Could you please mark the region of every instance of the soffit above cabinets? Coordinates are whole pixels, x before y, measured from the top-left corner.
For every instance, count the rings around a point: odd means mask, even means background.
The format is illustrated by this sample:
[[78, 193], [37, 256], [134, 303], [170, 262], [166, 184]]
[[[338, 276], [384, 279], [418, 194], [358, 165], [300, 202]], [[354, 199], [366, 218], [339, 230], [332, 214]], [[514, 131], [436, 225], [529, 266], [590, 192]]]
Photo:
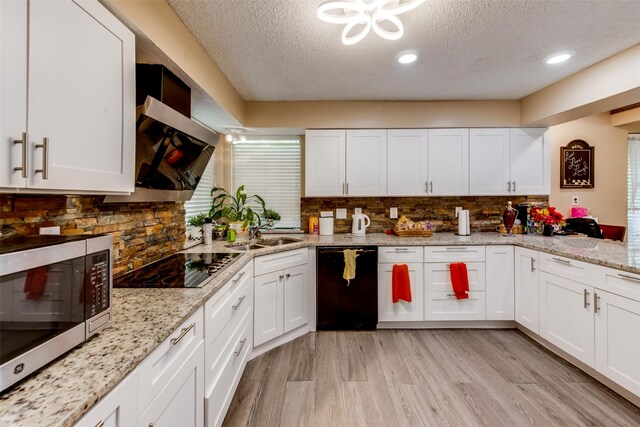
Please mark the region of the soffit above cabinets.
[[[406, 32], [398, 42], [370, 36], [353, 46], [344, 46], [340, 40], [341, 27], [319, 21], [315, 10], [322, 0], [271, 0], [253, 1], [219, 0], [211, 1], [167, 0], [179, 16], [245, 100], [439, 100], [518, 99], [613, 55], [640, 42], [640, 9], [636, 0], [607, 1], [597, 0], [535, 1], [473, 0], [431, 0], [401, 17]], [[564, 65], [549, 67], [542, 59], [555, 52], [568, 49], [576, 51], [576, 55]], [[408, 67], [400, 66], [395, 59], [397, 52], [415, 48], [420, 54], [420, 61]]]

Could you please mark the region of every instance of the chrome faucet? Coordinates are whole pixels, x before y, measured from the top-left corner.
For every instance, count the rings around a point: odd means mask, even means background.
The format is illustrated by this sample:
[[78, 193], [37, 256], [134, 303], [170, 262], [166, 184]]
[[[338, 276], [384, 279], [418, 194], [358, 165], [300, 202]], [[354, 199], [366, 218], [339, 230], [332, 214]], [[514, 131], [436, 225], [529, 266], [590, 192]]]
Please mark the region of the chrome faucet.
[[250, 241], [252, 241], [256, 238], [260, 238], [262, 234], [260, 230], [263, 228], [269, 227], [268, 226], [267, 222], [263, 224], [258, 226], [250, 226], [249, 229], [249, 237]]

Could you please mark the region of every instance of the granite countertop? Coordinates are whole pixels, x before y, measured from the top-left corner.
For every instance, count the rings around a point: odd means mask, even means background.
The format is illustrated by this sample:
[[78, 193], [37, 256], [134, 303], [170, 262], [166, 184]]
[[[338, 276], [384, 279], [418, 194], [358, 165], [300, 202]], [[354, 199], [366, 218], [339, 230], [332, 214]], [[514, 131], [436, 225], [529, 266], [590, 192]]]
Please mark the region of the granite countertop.
[[[378, 246], [441, 245], [482, 245], [511, 244], [640, 274], [640, 254], [628, 248], [625, 244], [582, 237], [503, 236], [496, 233], [475, 233], [468, 237], [445, 233], [437, 233], [427, 238], [401, 237], [376, 234], [358, 237], [345, 234], [330, 236], [292, 235], [302, 241], [280, 247], [255, 250], [238, 257], [229, 267], [203, 287], [194, 289], [113, 289], [113, 322], [111, 326], [88, 341], [55, 361], [34, 375], [0, 395], [0, 426], [72, 426], [93, 405], [113, 388], [184, 321], [214, 294], [253, 257], [302, 247], [319, 246], [372, 245]], [[200, 245], [188, 249], [184, 252], [236, 252], [224, 246], [224, 242], [217, 242], [210, 246]]]

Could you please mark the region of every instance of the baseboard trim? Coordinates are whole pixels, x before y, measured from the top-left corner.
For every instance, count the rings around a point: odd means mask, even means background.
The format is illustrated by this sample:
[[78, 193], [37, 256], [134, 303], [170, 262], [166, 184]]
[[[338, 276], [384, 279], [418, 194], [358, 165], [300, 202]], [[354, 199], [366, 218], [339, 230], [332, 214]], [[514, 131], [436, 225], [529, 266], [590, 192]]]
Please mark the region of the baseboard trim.
[[376, 329], [514, 329], [518, 326], [515, 321], [407, 321], [403, 322], [379, 322]]

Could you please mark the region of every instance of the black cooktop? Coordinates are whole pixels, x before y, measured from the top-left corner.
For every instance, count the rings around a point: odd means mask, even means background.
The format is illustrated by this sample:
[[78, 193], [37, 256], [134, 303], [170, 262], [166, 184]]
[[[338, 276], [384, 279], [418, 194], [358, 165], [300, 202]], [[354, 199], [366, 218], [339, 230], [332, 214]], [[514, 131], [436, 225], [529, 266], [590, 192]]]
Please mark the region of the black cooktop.
[[114, 288], [198, 288], [203, 286], [208, 280], [222, 272], [240, 253], [178, 253], [150, 264], [114, 279]]

